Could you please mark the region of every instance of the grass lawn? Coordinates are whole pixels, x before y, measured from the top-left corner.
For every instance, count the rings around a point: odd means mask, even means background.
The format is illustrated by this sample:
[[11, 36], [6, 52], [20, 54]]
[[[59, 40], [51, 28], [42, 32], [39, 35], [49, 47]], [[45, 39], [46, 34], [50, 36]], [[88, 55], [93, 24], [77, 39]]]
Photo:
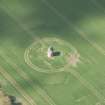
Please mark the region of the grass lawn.
[[[21, 102], [25, 105], [105, 105], [105, 34], [105, 0], [43, 0], [0, 0], [0, 83], [6, 93], [14, 96], [18, 97]], [[54, 57], [54, 59], [48, 59], [47, 54], [47, 48], [52, 44], [56, 50], [62, 52], [61, 56]], [[68, 58], [69, 58], [69, 55], [75, 53], [75, 51], [79, 53], [79, 58], [75, 66], [70, 65]]]

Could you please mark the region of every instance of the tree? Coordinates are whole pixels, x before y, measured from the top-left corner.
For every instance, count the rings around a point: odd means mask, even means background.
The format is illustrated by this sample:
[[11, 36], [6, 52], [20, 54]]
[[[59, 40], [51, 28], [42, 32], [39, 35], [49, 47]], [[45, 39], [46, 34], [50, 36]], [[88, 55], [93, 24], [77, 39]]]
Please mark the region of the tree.
[[13, 96], [7, 95], [2, 89], [2, 88], [0, 84], [0, 105], [22, 105], [22, 103], [21, 103], [16, 100], [17, 98]]

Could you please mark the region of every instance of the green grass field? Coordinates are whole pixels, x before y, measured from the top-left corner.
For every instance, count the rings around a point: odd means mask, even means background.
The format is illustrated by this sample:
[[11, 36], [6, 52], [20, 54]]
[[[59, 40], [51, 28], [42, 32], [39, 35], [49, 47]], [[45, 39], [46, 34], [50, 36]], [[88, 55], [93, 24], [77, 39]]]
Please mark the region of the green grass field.
[[[105, 0], [43, 0], [0, 0], [0, 83], [6, 93], [14, 96], [18, 97], [21, 102], [25, 105], [105, 105]], [[46, 54], [48, 46], [52, 45], [58, 50], [63, 52], [62, 56], [56, 57], [53, 59], [48, 59]], [[75, 66], [70, 65], [68, 58], [69, 53], [73, 53], [76, 51], [80, 55], [79, 60]]]

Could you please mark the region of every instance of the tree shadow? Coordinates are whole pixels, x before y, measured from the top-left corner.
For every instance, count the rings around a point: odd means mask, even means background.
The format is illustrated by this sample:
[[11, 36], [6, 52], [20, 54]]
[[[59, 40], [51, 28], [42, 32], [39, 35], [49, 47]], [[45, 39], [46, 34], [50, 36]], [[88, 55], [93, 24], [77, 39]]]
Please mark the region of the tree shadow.
[[[13, 40], [11, 41], [16, 41], [16, 42], [19, 46], [20, 47], [25, 47], [32, 42], [29, 40], [33, 40], [33, 37], [30, 35], [29, 34], [31, 32], [32, 32], [34, 37], [39, 36], [45, 37], [47, 33], [49, 33], [49, 37], [52, 33], [54, 37], [54, 35], [63, 36], [68, 29], [70, 33], [71, 32], [74, 31], [73, 27], [69, 25], [71, 22], [76, 25], [76, 24], [84, 18], [88, 16], [95, 15], [99, 15], [103, 14], [102, 11], [94, 6], [91, 0], [69, 0], [62, 1], [60, 0], [19, 0], [17, 4], [17, 2], [7, 2], [3, 1], [3, 3], [2, 3], [9, 12], [9, 8], [10, 10], [10, 12], [14, 17], [15, 15], [15, 19], [13, 19], [6, 13], [1, 8], [0, 15], [1, 28], [0, 31], [0, 38], [7, 38]], [[24, 23], [25, 25], [29, 30], [27, 30], [27, 32], [22, 29], [16, 21], [14, 21], [18, 19], [19, 22], [20, 20], [20, 23]], [[103, 0], [99, 1], [97, 1], [104, 5], [105, 4]], [[74, 37], [74, 36], [70, 34], [70, 36]], [[30, 31], [30, 32], [28, 33], [28, 31]], [[18, 0], [14, 0], [16, 1]], [[8, 8], [6, 8], [7, 6]], [[66, 36], [68, 36], [67, 34]]]
[[9, 96], [10, 100], [12, 104], [13, 105], [22, 105], [22, 103], [17, 101], [16, 97], [14, 96]]

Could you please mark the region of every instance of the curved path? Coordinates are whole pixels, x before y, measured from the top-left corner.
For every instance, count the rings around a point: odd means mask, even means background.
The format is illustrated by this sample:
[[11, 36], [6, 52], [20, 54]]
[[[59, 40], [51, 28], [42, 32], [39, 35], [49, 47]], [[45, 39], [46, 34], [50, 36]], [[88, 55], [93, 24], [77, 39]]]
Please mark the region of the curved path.
[[[69, 65], [68, 60], [70, 53], [74, 53], [78, 51], [69, 43], [63, 40], [56, 38], [44, 38], [42, 39], [41, 39], [37, 41], [36, 41], [29, 46], [26, 50], [24, 56], [25, 62], [33, 69], [39, 72], [50, 73], [60, 72], [65, 71], [65, 66], [66, 68], [68, 64], [69, 67], [70, 63]], [[49, 59], [47, 56], [47, 48], [51, 45], [60, 50], [62, 54], [61, 53], [60, 57], [56, 57], [56, 60], [55, 58]], [[36, 62], [40, 61], [40, 63], [39, 64]], [[33, 59], [34, 63], [32, 61]], [[41, 66], [43, 65], [44, 67]]]

